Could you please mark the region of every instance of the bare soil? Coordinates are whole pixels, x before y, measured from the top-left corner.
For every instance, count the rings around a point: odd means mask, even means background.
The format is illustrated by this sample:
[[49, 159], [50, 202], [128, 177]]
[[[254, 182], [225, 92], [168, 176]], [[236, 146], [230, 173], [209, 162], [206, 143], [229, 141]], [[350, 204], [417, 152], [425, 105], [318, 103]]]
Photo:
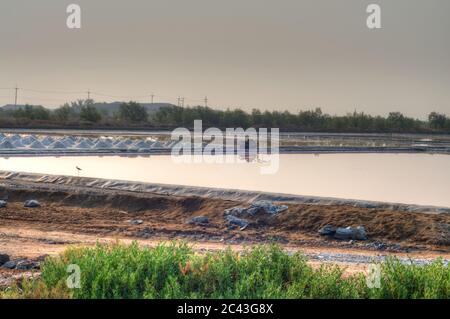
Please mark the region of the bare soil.
[[[230, 228], [223, 216], [224, 210], [236, 206], [247, 206], [247, 203], [218, 199], [168, 196], [145, 193], [121, 192], [106, 190], [95, 190], [51, 191], [37, 188], [33, 190], [2, 184], [0, 188], [0, 198], [8, 198], [8, 207], [0, 209], [0, 253], [7, 253], [13, 258], [37, 258], [46, 254], [55, 255], [71, 245], [93, 245], [97, 242], [111, 242], [118, 240], [129, 242], [136, 240], [145, 245], [153, 245], [166, 240], [181, 239], [191, 242], [197, 250], [217, 250], [229, 245], [239, 250], [247, 245], [276, 242], [291, 250], [300, 250], [308, 254], [337, 253], [349, 254], [410, 256], [416, 258], [450, 257], [450, 213], [424, 213], [362, 208], [350, 206], [328, 205], [288, 204], [289, 209], [275, 216], [264, 216], [260, 214], [250, 219], [250, 226], [244, 230]], [[326, 224], [338, 226], [365, 226], [369, 241], [340, 241], [319, 236], [317, 231]], [[185, 223], [193, 216], [207, 216], [210, 222], [205, 226]], [[23, 202], [28, 199], [38, 199], [42, 206], [37, 208], [23, 208]], [[359, 271], [366, 266], [349, 262], [350, 271]], [[141, 220], [142, 224], [131, 224], [131, 220]], [[379, 243], [385, 245], [380, 249]]]

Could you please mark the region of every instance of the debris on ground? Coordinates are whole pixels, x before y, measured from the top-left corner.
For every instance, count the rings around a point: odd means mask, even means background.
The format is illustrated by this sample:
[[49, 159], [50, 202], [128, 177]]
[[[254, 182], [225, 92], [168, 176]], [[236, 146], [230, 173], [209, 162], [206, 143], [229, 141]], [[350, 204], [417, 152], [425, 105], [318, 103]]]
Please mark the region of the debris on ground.
[[318, 230], [320, 236], [325, 236], [332, 237], [336, 239], [345, 240], [367, 240], [367, 234], [365, 228], [361, 226], [355, 227], [340, 227], [338, 228], [332, 225], [327, 225]]
[[24, 204], [24, 207], [31, 208], [36, 208], [41, 206], [39, 202], [36, 200], [32, 199], [30, 200], [26, 200]]
[[208, 217], [204, 216], [197, 216], [189, 219], [186, 223], [189, 224], [198, 224], [202, 225], [210, 223]]
[[15, 269], [17, 265], [17, 262], [15, 261], [9, 260], [11, 261], [8, 261], [1, 266], [1, 268], [10, 269]]
[[143, 223], [143, 221], [139, 219], [135, 219], [137, 220], [130, 220], [129, 223], [133, 225], [139, 225]]
[[336, 231], [336, 227], [335, 227], [332, 225], [327, 225], [319, 229], [319, 234], [323, 236], [329, 236], [331, 237], [335, 235]]
[[228, 222], [231, 225], [235, 225], [240, 227], [240, 230], [244, 230], [249, 224], [249, 222], [247, 220], [239, 218], [233, 215], [226, 215], [225, 218]]
[[4, 208], [7, 207], [7, 202], [4, 200], [0, 200], [0, 208]]
[[0, 266], [1, 266], [7, 262], [11, 260], [10, 259], [9, 255], [5, 254], [0, 254]]
[[250, 210], [253, 212], [257, 212], [257, 210], [262, 209], [267, 213], [273, 215], [275, 215], [287, 210], [289, 206], [283, 205], [275, 205], [268, 201], [256, 201], [251, 204], [251, 206]]
[[245, 216], [243, 215], [255, 216], [258, 212], [263, 212], [270, 215], [276, 215], [288, 209], [288, 206], [284, 205], [275, 205], [268, 201], [255, 201], [247, 208], [239, 206], [235, 207], [225, 210], [224, 215]]
[[224, 213], [224, 217], [230, 225], [235, 225], [240, 226], [242, 231], [251, 223], [245, 219], [240, 218], [243, 217], [257, 219], [257, 223], [266, 221], [268, 216], [269, 218], [278, 214], [288, 209], [288, 206], [284, 205], [275, 205], [268, 201], [256, 201], [251, 203], [249, 207], [236, 206], [225, 210]]
[[359, 227], [355, 227], [337, 228], [335, 233], [334, 236], [335, 239], [348, 240], [352, 239], [355, 240], [367, 240], [367, 236], [365, 228], [361, 226], [357, 226]]

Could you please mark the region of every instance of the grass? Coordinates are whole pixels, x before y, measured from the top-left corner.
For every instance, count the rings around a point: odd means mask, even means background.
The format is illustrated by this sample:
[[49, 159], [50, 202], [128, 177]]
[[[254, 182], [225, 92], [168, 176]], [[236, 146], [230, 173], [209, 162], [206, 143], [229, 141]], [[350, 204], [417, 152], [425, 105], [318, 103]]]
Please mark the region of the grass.
[[[422, 266], [401, 264], [398, 260], [390, 260], [380, 265], [381, 273], [380, 288], [368, 288], [364, 274], [344, 276], [344, 269], [334, 265], [324, 265], [318, 268], [314, 268], [307, 264], [306, 258], [300, 254], [289, 255], [278, 246], [259, 246], [240, 254], [231, 250], [202, 254], [195, 253], [187, 244], [160, 245], [154, 248], [141, 248], [135, 243], [129, 246], [117, 244], [108, 246], [98, 245], [94, 248], [71, 248], [57, 258], [49, 258], [43, 263], [41, 278], [33, 280], [24, 280], [21, 285], [0, 294], [4, 298], [176, 298], [368, 298], [450, 298], [450, 268], [439, 260], [430, 265]], [[81, 272], [81, 287], [77, 289], [67, 289], [66, 281], [69, 275], [66, 267], [71, 264], [79, 265]]]

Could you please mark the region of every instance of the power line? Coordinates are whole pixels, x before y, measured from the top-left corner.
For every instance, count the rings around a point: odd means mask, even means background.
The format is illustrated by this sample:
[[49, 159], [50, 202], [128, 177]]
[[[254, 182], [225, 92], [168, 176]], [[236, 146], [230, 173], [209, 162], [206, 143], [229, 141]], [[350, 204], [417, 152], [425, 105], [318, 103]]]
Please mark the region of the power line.
[[16, 84], [15, 91], [15, 100], [14, 105], [17, 106], [18, 92], [19, 89]]

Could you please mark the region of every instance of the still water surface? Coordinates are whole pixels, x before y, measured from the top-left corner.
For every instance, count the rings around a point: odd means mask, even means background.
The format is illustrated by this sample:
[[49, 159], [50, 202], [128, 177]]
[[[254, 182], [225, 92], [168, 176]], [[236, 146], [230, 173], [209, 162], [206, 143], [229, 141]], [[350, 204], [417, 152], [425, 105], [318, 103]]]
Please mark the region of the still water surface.
[[28, 172], [61, 175], [77, 175], [76, 165], [82, 169], [80, 176], [157, 183], [238, 189], [304, 195], [369, 200], [450, 207], [450, 155], [410, 154], [282, 154], [280, 158], [278, 173], [271, 175], [261, 175], [261, 167], [268, 164], [263, 162], [247, 162], [241, 159], [233, 164], [211, 164], [201, 163], [177, 164], [168, 156], [130, 157], [107, 156], [103, 157], [22, 157], [0, 158], [0, 170]]

